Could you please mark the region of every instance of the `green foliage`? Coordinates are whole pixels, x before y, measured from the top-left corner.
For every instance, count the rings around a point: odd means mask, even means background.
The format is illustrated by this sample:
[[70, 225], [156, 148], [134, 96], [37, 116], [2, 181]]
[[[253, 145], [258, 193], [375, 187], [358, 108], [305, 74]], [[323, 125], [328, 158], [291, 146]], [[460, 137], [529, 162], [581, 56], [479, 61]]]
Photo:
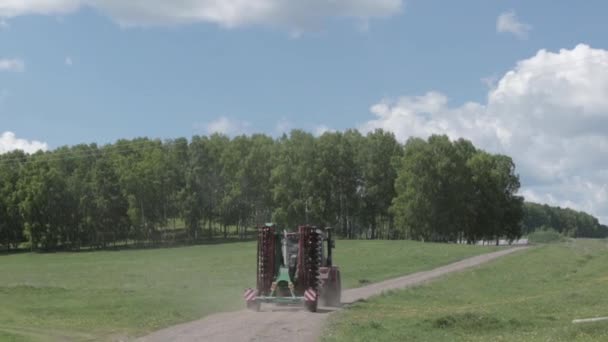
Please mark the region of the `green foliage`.
[[24, 238], [24, 223], [19, 208], [19, 204], [21, 200], [17, 185], [19, 181], [19, 176], [27, 155], [20, 151], [4, 154], [5, 162], [0, 162], [0, 244], [4, 245], [7, 249], [16, 248]]
[[405, 146], [404, 156], [400, 162], [396, 184], [396, 196], [393, 201], [392, 211], [398, 226], [402, 228], [401, 235], [407, 238], [436, 241], [464, 241], [473, 243], [479, 240], [494, 240], [504, 237], [510, 240], [518, 239], [521, 234], [522, 205], [523, 199], [516, 195], [520, 185], [511, 157], [499, 155], [492, 155], [475, 149], [471, 143], [465, 140], [452, 141], [446, 136], [432, 136], [426, 141], [415, 138], [408, 140]]
[[543, 228], [535, 231], [527, 235], [528, 241], [532, 243], [548, 243], [561, 242], [565, 241], [565, 237], [554, 229], [550, 228], [543, 227]]
[[531, 233], [538, 229], [542, 229], [545, 227], [551, 227], [565, 236], [574, 237], [603, 238], [608, 237], [608, 227], [599, 223], [598, 219], [584, 212], [577, 211], [567, 208], [554, 207], [530, 202], [526, 202], [524, 206], [525, 215], [523, 222], [523, 229], [525, 233]]
[[[489, 264], [460, 273], [449, 275], [428, 285], [393, 292], [384, 296], [379, 296], [340, 312], [330, 318], [330, 324], [322, 334], [324, 341], [570, 341], [608, 341], [608, 327], [606, 322], [582, 324], [571, 324], [573, 319], [608, 315], [608, 298], [605, 294], [608, 279], [605, 272], [608, 261], [608, 245], [606, 241], [581, 239], [536, 247], [500, 259]], [[375, 329], [367, 322], [381, 322], [383, 329]]]
[[[525, 234], [545, 224], [568, 236], [602, 237], [608, 235], [608, 228], [600, 225], [594, 217], [583, 213], [528, 204], [522, 209], [522, 198], [516, 195], [520, 183], [510, 157], [489, 154], [479, 150], [466, 140], [451, 141], [445, 136], [433, 136], [426, 140], [412, 138], [404, 145], [398, 143], [393, 134], [379, 129], [364, 136], [359, 131], [329, 132], [317, 137], [300, 130], [295, 130], [277, 139], [259, 134], [230, 138], [218, 134], [164, 141], [139, 138], [102, 146], [94, 144], [59, 148], [53, 151], [28, 155], [18, 151], [0, 155], [0, 249], [13, 249], [26, 244], [33, 250], [73, 250], [135, 244], [194, 243], [234, 234], [243, 239], [250, 237], [254, 227], [272, 221], [289, 230], [303, 223], [334, 227], [339, 236], [352, 239], [416, 239], [443, 242], [474, 242], [479, 240], [516, 239], [522, 234], [521, 216]], [[183, 222], [183, 228], [175, 229], [175, 222]]]
[[[3, 331], [29, 336], [34, 340], [72, 341], [129, 340], [137, 335], [182, 322], [198, 319], [213, 312], [236, 310], [243, 307], [242, 290], [255, 284], [255, 266], [256, 250], [254, 241], [175, 248], [42, 254], [26, 253], [0, 256], [0, 341], [9, 338], [2, 335]], [[341, 267], [344, 288], [360, 286], [359, 279], [367, 278], [371, 281], [378, 281], [405, 274], [426, 270], [471, 256], [491, 251], [495, 248], [477, 246], [432, 244], [409, 241], [384, 241], [338, 240], [334, 261]]]
[[[240, 238], [248, 238], [248, 229], [272, 220], [289, 229], [304, 223], [335, 227], [338, 234], [350, 238], [374, 238], [392, 239], [400, 237], [388, 209], [395, 194], [394, 183], [397, 173], [394, 163], [402, 155], [402, 147], [392, 134], [378, 130], [365, 136], [356, 131], [326, 133], [319, 137], [297, 130], [276, 140], [264, 135], [240, 136], [231, 139], [222, 135], [162, 141], [143, 138], [123, 140], [101, 147], [94, 144], [59, 148], [54, 151], [27, 155], [20, 151], [0, 155], [0, 247], [9, 249], [27, 245], [33, 250], [72, 250], [141, 244], [156, 244], [166, 242], [196, 242], [220, 236], [227, 238], [232, 226]], [[174, 229], [177, 221], [183, 222], [185, 229]]]
[[[361, 208], [362, 220], [364, 224], [371, 227], [370, 238], [375, 238], [378, 236], [391, 239], [399, 237], [398, 230], [393, 227], [393, 219], [389, 212], [392, 200], [396, 196], [395, 183], [398, 172], [394, 165], [403, 156], [403, 149], [397, 142], [392, 134], [379, 130], [367, 135], [367, 143], [363, 145], [360, 151], [359, 159], [361, 163], [362, 182], [359, 192], [361, 195]], [[382, 223], [388, 221], [389, 230], [377, 232], [378, 228]]]

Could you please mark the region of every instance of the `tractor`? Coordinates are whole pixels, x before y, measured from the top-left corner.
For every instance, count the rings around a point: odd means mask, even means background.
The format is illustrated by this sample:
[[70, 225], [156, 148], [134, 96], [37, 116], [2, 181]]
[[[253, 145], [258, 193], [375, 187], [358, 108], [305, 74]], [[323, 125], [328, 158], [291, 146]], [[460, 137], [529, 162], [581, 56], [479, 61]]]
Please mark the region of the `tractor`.
[[259, 311], [262, 303], [273, 303], [279, 305], [304, 305], [308, 311], [316, 312], [319, 301], [328, 306], [339, 306], [341, 297], [341, 282], [339, 268], [332, 263], [332, 250], [335, 246], [335, 242], [332, 238], [331, 228], [321, 229], [310, 225], [299, 226], [296, 232], [289, 232], [277, 229], [274, 224], [267, 224], [258, 229], [257, 264], [257, 287], [245, 290], [244, 297], [248, 308], [255, 311]]

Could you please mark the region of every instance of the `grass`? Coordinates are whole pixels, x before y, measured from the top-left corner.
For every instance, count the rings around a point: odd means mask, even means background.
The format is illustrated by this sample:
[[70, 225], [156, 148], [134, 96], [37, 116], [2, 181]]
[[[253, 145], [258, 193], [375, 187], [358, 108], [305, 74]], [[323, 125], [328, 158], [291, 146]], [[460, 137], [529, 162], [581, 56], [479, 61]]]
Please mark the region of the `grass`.
[[353, 241], [338, 241], [335, 251], [335, 263], [341, 267], [343, 288], [350, 288], [362, 286], [367, 284], [416, 272], [429, 269], [472, 256], [496, 250], [498, 248], [491, 246], [474, 246], [446, 244], [423, 243], [411, 241], [374, 241], [357, 240]]
[[575, 325], [570, 322], [574, 319], [602, 316], [608, 316], [608, 240], [573, 240], [568, 242], [540, 246], [505, 257], [482, 267], [451, 275], [428, 285], [394, 292], [376, 297], [366, 302], [356, 304], [332, 317], [324, 335], [326, 341], [608, 341], [608, 322], [601, 322]]
[[527, 236], [529, 242], [534, 243], [548, 243], [563, 242], [567, 239], [563, 235], [556, 231], [552, 229], [543, 229], [541, 230], [537, 230], [531, 233]]
[[31, 341], [31, 340], [28, 336], [24, 335], [11, 333], [4, 331], [0, 331], [0, 341], [9, 342], [15, 342], [20, 341], [18, 342], [27, 341]]
[[[241, 296], [244, 288], [255, 285], [255, 242], [238, 242], [223, 244], [159, 249], [43, 254], [20, 254], [0, 256], [0, 340], [106, 340], [137, 336], [174, 324], [200, 318], [214, 312], [235, 310], [243, 307]], [[362, 284], [431, 268], [495, 249], [491, 247], [418, 243], [406, 241], [338, 241], [335, 256], [336, 263], [341, 266], [344, 287], [355, 287]]]

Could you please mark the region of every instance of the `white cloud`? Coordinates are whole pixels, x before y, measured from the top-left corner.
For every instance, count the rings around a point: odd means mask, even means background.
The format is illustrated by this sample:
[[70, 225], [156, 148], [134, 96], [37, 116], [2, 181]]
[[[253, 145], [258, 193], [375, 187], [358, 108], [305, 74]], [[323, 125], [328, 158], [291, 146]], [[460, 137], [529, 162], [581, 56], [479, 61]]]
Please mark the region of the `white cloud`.
[[247, 134], [250, 130], [251, 125], [249, 122], [228, 118], [223, 116], [213, 121], [208, 123], [205, 127], [208, 134], [218, 133], [223, 134], [230, 136], [234, 136], [242, 134]]
[[319, 125], [315, 127], [314, 132], [313, 132], [315, 136], [320, 136], [327, 132], [332, 133], [336, 132], [336, 130], [329, 127], [325, 125]]
[[515, 11], [510, 11], [502, 13], [498, 16], [496, 24], [496, 28], [497, 32], [502, 33], [511, 33], [521, 39], [525, 39], [529, 36], [529, 32], [532, 28], [531, 26], [520, 21], [517, 17]]
[[85, 2], [81, 0], [2, 0], [0, 3], [0, 17], [9, 18], [29, 14], [40, 14], [45, 15], [69, 13], [75, 10]]
[[288, 133], [292, 130], [293, 126], [291, 122], [284, 118], [282, 118], [282, 119], [278, 121], [275, 127], [275, 132], [280, 135], [285, 134], [283, 133]]
[[66, 57], [64, 62], [66, 66], [71, 66], [73, 65], [73, 61], [71, 57], [69, 56], [67, 57]]
[[361, 125], [360, 129], [365, 132], [378, 128], [393, 131], [402, 142], [412, 135], [426, 137], [432, 134], [446, 134], [452, 138], [464, 137], [471, 140], [478, 146], [491, 151], [508, 154], [514, 158], [522, 178], [522, 193], [530, 198], [558, 205], [565, 205], [590, 212], [600, 217], [604, 223], [608, 222], [608, 104], [608, 51], [581, 44], [570, 50], [563, 49], [556, 53], [540, 50], [535, 56], [521, 61], [509, 71], [489, 90], [486, 103], [469, 102], [461, 106], [450, 106], [447, 96], [433, 91], [421, 96], [408, 96], [393, 100], [384, 100], [370, 108], [375, 118]]
[[25, 70], [25, 64], [22, 60], [18, 59], [0, 59], [0, 71], [22, 72]]
[[47, 143], [42, 142], [34, 140], [30, 141], [23, 139], [17, 138], [13, 132], [8, 131], [0, 134], [0, 155], [14, 150], [21, 150], [27, 153], [32, 153], [36, 152], [40, 150], [45, 151], [49, 149]]
[[213, 23], [228, 28], [255, 25], [277, 26], [295, 30], [313, 27], [330, 17], [346, 17], [362, 20], [391, 16], [401, 12], [403, 0], [282, 0], [128, 0], [1, 0], [0, 5], [0, 17], [9, 18], [22, 15], [35, 14], [49, 15], [71, 13], [83, 7], [93, 7], [105, 13], [124, 26], [168, 25], [201, 22]]

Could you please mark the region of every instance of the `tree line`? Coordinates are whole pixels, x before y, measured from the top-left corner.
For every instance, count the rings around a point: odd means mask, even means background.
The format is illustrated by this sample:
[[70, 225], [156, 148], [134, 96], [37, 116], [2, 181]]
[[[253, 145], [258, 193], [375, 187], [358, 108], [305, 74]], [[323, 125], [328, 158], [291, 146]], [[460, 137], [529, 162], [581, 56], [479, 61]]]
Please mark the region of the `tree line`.
[[523, 215], [523, 198], [516, 195], [520, 186], [519, 177], [515, 172], [515, 166], [511, 158], [505, 155], [491, 154], [475, 148], [471, 142], [463, 139], [452, 141], [445, 136], [431, 136], [427, 141], [417, 138], [410, 138], [404, 146], [404, 156], [397, 162], [396, 195], [391, 210], [395, 217], [400, 237], [435, 241], [475, 243], [480, 240], [498, 240], [503, 237], [512, 241], [521, 237], [521, 222]]
[[566, 236], [572, 237], [604, 238], [608, 237], [608, 226], [600, 224], [598, 219], [587, 213], [566, 208], [555, 207], [544, 204], [539, 204], [530, 202], [526, 202], [524, 208], [523, 232], [526, 234], [538, 230], [547, 230], [552, 229]]
[[230, 138], [222, 135], [198, 136], [163, 141], [144, 138], [121, 140], [109, 145], [84, 144], [31, 154], [15, 151], [0, 156], [0, 245], [8, 249], [26, 245], [35, 250], [75, 249], [126, 244], [192, 242], [230, 236], [246, 237], [256, 225], [271, 221], [288, 228], [307, 223], [334, 227], [336, 233], [345, 238], [404, 239], [453, 242], [457, 241], [474, 242], [481, 239], [515, 238], [522, 234], [523, 199], [516, 195], [520, 183], [513, 163], [508, 156], [488, 154], [465, 140], [450, 141], [446, 136], [432, 136], [428, 140], [412, 139], [401, 145], [391, 133], [380, 130], [364, 135], [355, 130], [326, 133], [318, 137], [300, 130], [276, 139], [260, 134]]

